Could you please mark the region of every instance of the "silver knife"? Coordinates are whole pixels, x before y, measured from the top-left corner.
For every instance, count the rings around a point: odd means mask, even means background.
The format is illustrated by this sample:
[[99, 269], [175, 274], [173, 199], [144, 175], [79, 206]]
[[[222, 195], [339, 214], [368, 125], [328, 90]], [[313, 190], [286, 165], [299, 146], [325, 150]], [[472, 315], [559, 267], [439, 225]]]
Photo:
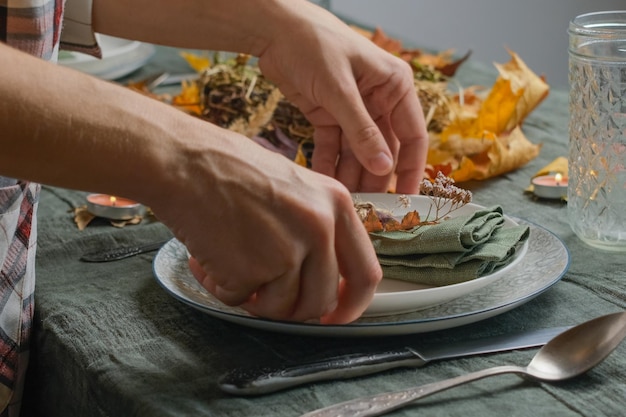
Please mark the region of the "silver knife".
[[432, 361], [542, 346], [554, 337], [570, 327], [556, 327], [462, 341], [444, 346], [423, 346], [418, 349], [406, 347], [400, 349], [370, 354], [352, 354], [332, 357], [324, 360], [279, 368], [271, 369], [266, 368], [236, 369], [222, 376], [218, 383], [220, 388], [227, 393], [238, 395], [258, 395], [270, 393], [308, 383], [337, 379], [347, 379], [367, 375], [401, 367], [421, 367]]
[[103, 251], [100, 251], [83, 254], [80, 260], [86, 262], [107, 262], [119, 260], [140, 254], [155, 251], [169, 241], [165, 240], [137, 246], [121, 247]]

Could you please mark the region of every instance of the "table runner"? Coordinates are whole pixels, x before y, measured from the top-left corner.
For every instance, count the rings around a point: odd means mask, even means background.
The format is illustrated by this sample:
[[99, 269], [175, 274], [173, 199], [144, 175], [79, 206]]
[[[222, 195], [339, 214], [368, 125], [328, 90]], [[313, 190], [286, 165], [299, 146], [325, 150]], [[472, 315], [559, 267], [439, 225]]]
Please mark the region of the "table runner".
[[[214, 319], [170, 297], [152, 277], [153, 252], [111, 263], [89, 264], [78, 260], [83, 251], [168, 238], [171, 234], [159, 222], [148, 222], [119, 229], [97, 222], [78, 232], [69, 210], [84, 203], [85, 193], [44, 186], [40, 204], [36, 299], [35, 336], [26, 398], [27, 414], [50, 417], [195, 416], [297, 416], [310, 410], [356, 397], [427, 383], [495, 365], [510, 364], [526, 365], [535, 349], [436, 362], [419, 369], [401, 369], [358, 379], [315, 384], [261, 397], [241, 398], [222, 393], [216, 385], [217, 377], [233, 367], [263, 364], [297, 363], [334, 354], [411, 345], [423, 342], [448, 344], [466, 338], [526, 329], [574, 324], [626, 308], [626, 255], [596, 251], [583, 244], [572, 232], [567, 223], [565, 203], [552, 200], [537, 200], [523, 192], [532, 174], [558, 156], [567, 154], [567, 92], [553, 90], [547, 100], [526, 120], [523, 128], [530, 141], [544, 144], [538, 158], [517, 171], [491, 180], [460, 184], [474, 193], [474, 202], [483, 206], [502, 205], [504, 212], [546, 227], [562, 239], [572, 254], [570, 270], [559, 283], [535, 299], [507, 313], [473, 324], [431, 333], [380, 338], [324, 338], [297, 336], [252, 329]], [[580, 378], [556, 384], [540, 384], [511, 375], [489, 378], [436, 395], [391, 415], [450, 416], [607, 416], [622, 415], [626, 406], [626, 345], [622, 345], [602, 364]], [[158, 48], [156, 59], [134, 77], [152, 73], [156, 70], [184, 71], [175, 49]], [[490, 85], [496, 74], [488, 66], [467, 62], [457, 77], [464, 86], [471, 83]]]

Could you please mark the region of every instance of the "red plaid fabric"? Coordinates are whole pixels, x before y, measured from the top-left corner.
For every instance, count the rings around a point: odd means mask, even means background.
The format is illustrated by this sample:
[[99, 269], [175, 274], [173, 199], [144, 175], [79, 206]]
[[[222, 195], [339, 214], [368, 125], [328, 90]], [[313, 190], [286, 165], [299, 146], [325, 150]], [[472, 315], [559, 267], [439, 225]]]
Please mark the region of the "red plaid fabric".
[[40, 186], [32, 183], [19, 182], [15, 185], [0, 189], [0, 406], [3, 411], [0, 416], [18, 416], [21, 397], [21, 392], [28, 359], [28, 348], [34, 308], [35, 266], [36, 230], [36, 211]]
[[61, 22], [65, 0], [22, 0], [16, 1], [8, 0], [0, 3], [0, 40], [11, 46], [47, 60], [52, 60], [57, 49], [60, 34]]
[[[19, 181], [14, 185], [0, 187], [0, 417], [19, 417], [24, 380], [28, 361], [28, 352], [34, 307], [36, 228], [36, 210], [40, 188], [38, 184]], [[0, 0], [0, 41], [46, 60], [54, 60], [58, 49], [63, 11], [65, 0]]]

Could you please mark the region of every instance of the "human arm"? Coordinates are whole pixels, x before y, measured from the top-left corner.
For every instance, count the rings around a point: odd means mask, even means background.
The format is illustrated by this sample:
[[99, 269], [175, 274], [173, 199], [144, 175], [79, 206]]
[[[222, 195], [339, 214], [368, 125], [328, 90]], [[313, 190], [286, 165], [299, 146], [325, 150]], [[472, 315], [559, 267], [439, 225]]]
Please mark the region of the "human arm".
[[345, 25], [330, 13], [306, 1], [296, 0], [232, 0], [227, 2], [215, 0], [196, 0], [180, 3], [161, 0], [135, 0], [131, 2], [119, 0], [94, 0], [93, 25], [97, 31], [117, 36], [182, 47], [243, 52], [259, 57], [263, 73], [279, 86], [288, 99], [298, 105], [315, 127], [315, 149], [313, 159], [313, 169], [338, 179], [353, 191], [387, 191], [394, 169], [398, 176], [396, 191], [403, 193], [417, 193], [424, 169], [428, 143], [427, 135], [420, 105], [414, 90], [412, 74], [408, 64], [384, 51]]
[[[243, 304], [252, 312], [266, 317], [305, 321], [323, 316], [327, 322], [349, 322], [358, 317], [370, 301], [381, 272], [369, 240], [352, 207], [349, 193], [337, 181], [297, 166], [283, 157], [263, 149], [248, 139], [185, 114], [169, 106], [120, 86], [36, 59], [0, 43], [0, 132], [0, 173], [4, 175], [64, 187], [130, 197], [150, 206], [158, 216], [188, 248], [210, 278], [201, 277], [201, 282], [228, 304]], [[338, 295], [340, 273], [346, 288]]]

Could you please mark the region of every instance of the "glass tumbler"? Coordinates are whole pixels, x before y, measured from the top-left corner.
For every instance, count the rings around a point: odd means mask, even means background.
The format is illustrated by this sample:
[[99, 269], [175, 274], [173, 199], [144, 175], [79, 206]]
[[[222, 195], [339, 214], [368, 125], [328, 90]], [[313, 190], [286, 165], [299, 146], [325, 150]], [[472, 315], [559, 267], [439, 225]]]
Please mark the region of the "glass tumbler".
[[626, 10], [590, 13], [578, 16], [571, 21], [569, 27], [569, 157], [568, 218], [572, 229], [581, 240], [594, 247], [614, 251], [626, 251]]

